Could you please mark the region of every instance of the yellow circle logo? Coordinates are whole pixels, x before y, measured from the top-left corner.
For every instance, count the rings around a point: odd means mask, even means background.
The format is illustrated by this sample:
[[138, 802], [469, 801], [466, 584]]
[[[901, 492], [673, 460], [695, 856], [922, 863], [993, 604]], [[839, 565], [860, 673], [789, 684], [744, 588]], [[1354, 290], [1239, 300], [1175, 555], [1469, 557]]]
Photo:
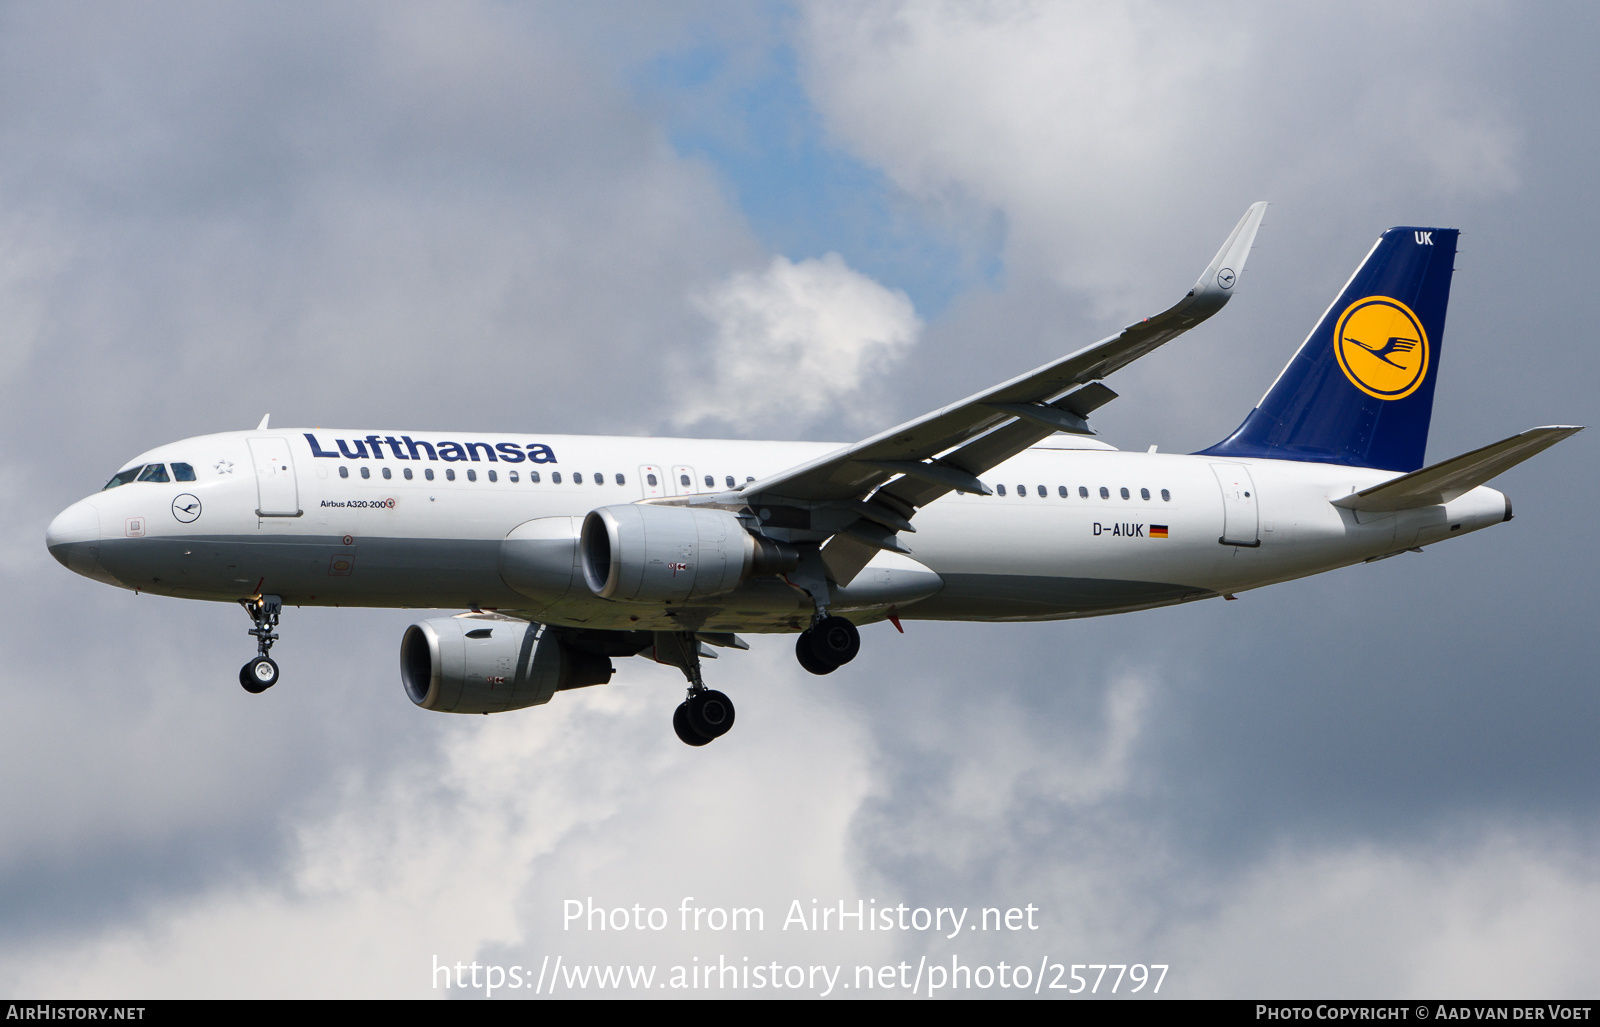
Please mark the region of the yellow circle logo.
[[1347, 378], [1364, 393], [1383, 400], [1398, 400], [1411, 395], [1424, 380], [1429, 366], [1429, 342], [1418, 318], [1406, 305], [1388, 297], [1370, 296], [1352, 303], [1341, 315], [1335, 329], [1334, 349], [1340, 366]]

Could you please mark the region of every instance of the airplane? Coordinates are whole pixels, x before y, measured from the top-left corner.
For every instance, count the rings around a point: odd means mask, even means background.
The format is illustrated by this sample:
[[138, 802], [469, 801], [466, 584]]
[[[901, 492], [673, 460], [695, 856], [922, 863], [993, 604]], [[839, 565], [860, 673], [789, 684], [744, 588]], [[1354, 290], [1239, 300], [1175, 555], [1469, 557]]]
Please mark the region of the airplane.
[[284, 606], [358, 606], [467, 611], [411, 623], [400, 640], [401, 682], [412, 703], [432, 711], [485, 714], [542, 705], [558, 692], [610, 682], [616, 659], [637, 655], [680, 669], [688, 686], [672, 722], [681, 741], [700, 747], [729, 731], [736, 715], [731, 699], [704, 684], [701, 659], [749, 646], [737, 633], [795, 633], [797, 661], [812, 674], [831, 674], [858, 655], [861, 625], [912, 620], [1037, 621], [1114, 614], [1208, 599], [1411, 551], [1512, 519], [1511, 501], [1485, 482], [1580, 430], [1578, 426], [1541, 426], [1430, 466], [1423, 464], [1458, 235], [1455, 229], [1399, 227], [1384, 231], [1260, 401], [1228, 438], [1195, 454], [1123, 453], [1093, 437], [1090, 414], [1117, 396], [1101, 380], [1208, 319], [1233, 296], [1267, 204], [1252, 204], [1192, 288], [1175, 305], [1074, 353], [854, 444], [436, 432], [258, 428], [189, 438], [139, 454], [98, 492], [69, 506], [48, 525], [47, 548], [69, 570], [124, 589], [243, 605], [258, 652], [240, 671], [240, 685], [257, 694], [279, 681], [271, 653]]

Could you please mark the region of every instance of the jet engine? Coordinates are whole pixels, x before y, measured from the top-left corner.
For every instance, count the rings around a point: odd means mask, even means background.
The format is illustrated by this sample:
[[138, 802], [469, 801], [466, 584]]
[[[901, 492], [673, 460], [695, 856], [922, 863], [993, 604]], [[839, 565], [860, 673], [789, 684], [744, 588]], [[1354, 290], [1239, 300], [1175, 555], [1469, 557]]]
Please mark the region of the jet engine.
[[800, 556], [794, 547], [749, 533], [735, 515], [729, 511], [647, 505], [619, 505], [595, 509], [585, 517], [580, 543], [582, 571], [589, 588], [599, 597], [621, 602], [655, 604], [691, 601], [728, 594], [750, 577], [775, 574], [796, 569]]
[[559, 628], [492, 614], [468, 614], [455, 617], [432, 619], [411, 625], [403, 636], [401, 650], [401, 677], [408, 696], [421, 708], [443, 712], [489, 714], [547, 703], [556, 691], [607, 683], [615, 671], [608, 657], [576, 648], [565, 641]]

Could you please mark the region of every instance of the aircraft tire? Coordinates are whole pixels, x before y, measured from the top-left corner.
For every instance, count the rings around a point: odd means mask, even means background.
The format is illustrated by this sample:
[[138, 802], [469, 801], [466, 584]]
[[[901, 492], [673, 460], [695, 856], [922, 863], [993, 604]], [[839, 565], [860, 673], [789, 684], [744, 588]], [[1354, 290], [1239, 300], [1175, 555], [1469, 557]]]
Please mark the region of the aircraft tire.
[[731, 701], [725, 694], [715, 690], [706, 690], [691, 696], [686, 703], [686, 715], [692, 729], [697, 733], [710, 739], [720, 737], [732, 728], [735, 718], [735, 710]]
[[279, 668], [269, 657], [259, 656], [244, 665], [241, 669], [239, 677], [241, 686], [249, 693], [258, 694], [275, 685], [279, 679]]
[[806, 631], [797, 636], [796, 645], [796, 657], [803, 668], [814, 675], [826, 675], [837, 669], [837, 665], [820, 660], [815, 653], [810, 638], [810, 632]]
[[689, 707], [687, 701], [677, 707], [673, 716], [673, 727], [680, 740], [691, 746], [702, 746], [708, 744], [712, 740], [697, 733], [691, 725], [689, 718]]
[[858, 630], [853, 623], [842, 617], [829, 616], [808, 630], [802, 637], [809, 636], [809, 644], [817, 661], [835, 667], [849, 663], [858, 655], [861, 643]]

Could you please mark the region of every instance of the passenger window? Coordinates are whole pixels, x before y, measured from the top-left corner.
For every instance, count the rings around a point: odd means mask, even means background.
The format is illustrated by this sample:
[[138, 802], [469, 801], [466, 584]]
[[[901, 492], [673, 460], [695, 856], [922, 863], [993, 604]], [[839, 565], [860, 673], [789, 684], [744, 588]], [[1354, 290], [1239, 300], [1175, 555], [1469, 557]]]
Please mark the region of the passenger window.
[[364, 479], [370, 479], [370, 469], [366, 466], [362, 466], [360, 469], [360, 476]]
[[1103, 486], [1099, 488], [1099, 495], [1101, 499], [1105, 500], [1110, 498], [1110, 494], [1107, 487]]
[[111, 478], [103, 488], [103, 490], [112, 488], [129, 483], [135, 480], [142, 469], [142, 465], [120, 471]]
[[747, 476], [745, 480], [747, 483], [755, 481], [755, 477], [751, 476]]
[[1081, 486], [1079, 488], [1079, 494], [1080, 498], [1088, 499], [1089, 493], [1087, 487]]
[[573, 475], [573, 484], [583, 484], [583, 476], [581, 472], [575, 472]]
[[998, 495], [1003, 496], [1007, 494], [1006, 490], [1006, 486], [1003, 484], [997, 484], [996, 488], [997, 488]]
[[170, 480], [164, 464], [149, 464], [138, 477], [138, 481], [165, 483]]
[[434, 471], [431, 467], [424, 470], [424, 476], [426, 480], [430, 481], [434, 480]]
[[382, 477], [386, 480], [390, 480], [392, 477], [391, 469], [387, 466], [382, 468]]
[[349, 477], [348, 466], [339, 466], [339, 475], [342, 479], [346, 479]]
[[1061, 498], [1069, 498], [1069, 493], [1068, 488], [1063, 485], [1058, 487], [1058, 493]]
[[625, 485], [626, 481], [625, 476], [618, 472], [615, 476], [615, 483], [619, 486]]
[[192, 482], [197, 480], [194, 470], [190, 464], [186, 463], [174, 462], [171, 466], [174, 479], [179, 482]]
[[558, 485], [562, 484], [562, 474], [558, 471], [552, 472], [552, 483]]
[[1018, 484], [1017, 489], [1018, 496], [1025, 498], [1028, 494], [1027, 486]]
[[653, 487], [658, 486], [658, 481], [656, 475], [652, 473], [647, 474], [647, 484]]
[[1151, 496], [1150, 491], [1146, 488], [1141, 488], [1140, 493], [1142, 499], [1146, 501], [1150, 500]]
[[452, 481], [456, 480], [455, 470], [450, 468], [445, 469], [446, 481]]
[[1160, 493], [1163, 501], [1170, 501], [1171, 498], [1169, 490], [1163, 488]]
[[477, 478], [475, 469], [469, 469], [467, 471], [467, 479], [471, 482], [476, 482]]
[[497, 482], [497, 472], [491, 469], [487, 472], [488, 480], [491, 482]]
[[735, 478], [731, 475], [725, 476], [725, 483], [727, 488], [731, 489], [735, 487]]
[[682, 487], [687, 488], [691, 486], [691, 482], [690, 477], [686, 474], [680, 474], [680, 483]]
[[705, 487], [710, 488], [714, 487], [714, 477], [708, 474], [704, 476]]
[[603, 473], [597, 472], [592, 476], [596, 485], [603, 485], [605, 480]]
[[408, 467], [403, 469], [403, 477], [408, 481], [413, 479], [413, 472], [411, 468]]
[[1128, 488], [1122, 487], [1120, 490], [1120, 495], [1122, 499], [1126, 500], [1130, 499], [1130, 493]]
[[512, 483], [517, 483], [519, 480], [519, 476], [517, 471], [513, 470], [513, 471], [508, 472], [508, 480]]
[[530, 471], [529, 478], [530, 483], [535, 484], [540, 483], [541, 479], [540, 471]]
[[1039, 485], [1037, 488], [1037, 493], [1039, 497], [1043, 498], [1047, 496], [1047, 490], [1045, 486]]

